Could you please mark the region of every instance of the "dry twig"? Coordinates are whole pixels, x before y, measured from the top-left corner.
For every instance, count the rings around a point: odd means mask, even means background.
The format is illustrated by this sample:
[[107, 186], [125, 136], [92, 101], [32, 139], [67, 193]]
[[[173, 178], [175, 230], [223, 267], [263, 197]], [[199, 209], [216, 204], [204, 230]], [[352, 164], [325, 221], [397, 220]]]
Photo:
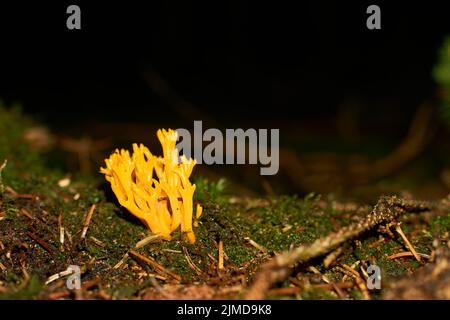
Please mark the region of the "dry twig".
[[129, 253], [131, 257], [150, 266], [156, 271], [159, 273], [164, 273], [162, 274], [168, 275], [177, 281], [181, 281], [181, 277], [178, 275], [168, 270], [161, 265], [152, 258], [151, 257], [147, 257], [133, 250], [130, 250]]
[[157, 241], [161, 239], [161, 236], [157, 234], [158, 235], [151, 235], [141, 240], [136, 243], [135, 248], [138, 249], [143, 247], [153, 242]]
[[192, 260], [190, 256], [186, 247], [183, 247], [183, 253], [184, 251], [185, 258], [191, 268], [199, 275], [203, 274], [203, 271], [199, 268], [196, 265]]
[[345, 264], [342, 264], [344, 270], [348, 271], [348, 274], [347, 272], [343, 272], [346, 274], [353, 277], [355, 280], [357, 285], [361, 291], [365, 300], [370, 300], [370, 295], [368, 291], [368, 289], [365, 282], [363, 280], [358, 272], [351, 267]]
[[[414, 256], [412, 252], [401, 252], [399, 253], [393, 254], [387, 257], [387, 259], [391, 260], [404, 257], [409, 257]], [[431, 256], [426, 254], [421, 253], [417, 253], [419, 256], [429, 260], [431, 259]]]
[[401, 228], [400, 223], [397, 223], [395, 227], [396, 232], [400, 235], [405, 242], [407, 246], [417, 261], [421, 262], [421, 258], [420, 257], [413, 246], [409, 240], [406, 236]]
[[39, 237], [35, 234], [31, 232], [27, 232], [27, 235], [35, 241], [47, 251], [51, 254], [53, 254], [55, 250], [45, 241]]
[[89, 212], [86, 218], [82, 232], [81, 237], [82, 241], [85, 237], [90, 223], [91, 218], [96, 207], [96, 204], [93, 204], [91, 207]]
[[268, 251], [267, 249], [260, 245], [250, 238], [249, 237], [245, 237], [244, 240], [246, 240], [249, 244], [257, 249], [261, 252], [265, 254], [269, 252]]
[[19, 212], [31, 220], [34, 220], [32, 221], [36, 220], [30, 211], [25, 208], [21, 208], [21, 210]]

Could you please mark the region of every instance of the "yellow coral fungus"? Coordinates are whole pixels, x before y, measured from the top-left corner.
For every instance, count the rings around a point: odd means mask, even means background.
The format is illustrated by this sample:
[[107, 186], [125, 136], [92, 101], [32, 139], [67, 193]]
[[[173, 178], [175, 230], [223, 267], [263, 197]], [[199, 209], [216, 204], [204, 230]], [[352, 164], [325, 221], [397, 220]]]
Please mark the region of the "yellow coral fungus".
[[189, 178], [196, 163], [193, 159], [187, 159], [184, 155], [180, 157], [176, 148], [177, 135], [176, 131], [160, 129], [156, 134], [163, 148], [163, 157], [154, 156], [145, 145], [133, 144], [133, 152], [132, 156], [127, 150], [116, 150], [109, 158], [105, 160], [106, 168], [100, 168], [100, 172], [104, 174], [120, 204], [126, 208], [148, 226], [153, 233], [158, 234], [166, 239], [170, 239], [170, 234], [179, 227], [190, 243], [195, 243], [195, 235], [192, 228], [193, 218], [195, 226], [202, 212], [202, 207], [197, 204], [195, 220], [193, 216], [193, 196], [195, 189], [195, 184], [190, 183]]

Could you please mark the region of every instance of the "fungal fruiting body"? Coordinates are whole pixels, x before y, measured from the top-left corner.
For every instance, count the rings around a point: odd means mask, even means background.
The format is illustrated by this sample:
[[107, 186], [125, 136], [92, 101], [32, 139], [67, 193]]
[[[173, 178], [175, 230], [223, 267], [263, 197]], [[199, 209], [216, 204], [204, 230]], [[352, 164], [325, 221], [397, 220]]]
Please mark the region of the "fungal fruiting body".
[[195, 219], [193, 215], [193, 196], [195, 189], [195, 184], [190, 183], [189, 178], [196, 163], [194, 159], [187, 159], [184, 155], [180, 157], [175, 145], [178, 137], [174, 130], [161, 129], [156, 133], [163, 149], [163, 157], [158, 157], [152, 154], [149, 149], [142, 144], [133, 144], [133, 151], [132, 155], [126, 150], [116, 150], [109, 158], [105, 160], [106, 168], [100, 168], [100, 172], [104, 174], [120, 204], [141, 220], [153, 233], [158, 234], [163, 238], [169, 240], [173, 231], [180, 227], [183, 234], [190, 243], [195, 243], [195, 236], [192, 226], [192, 221], [197, 227], [197, 221], [202, 212], [202, 207], [197, 205]]

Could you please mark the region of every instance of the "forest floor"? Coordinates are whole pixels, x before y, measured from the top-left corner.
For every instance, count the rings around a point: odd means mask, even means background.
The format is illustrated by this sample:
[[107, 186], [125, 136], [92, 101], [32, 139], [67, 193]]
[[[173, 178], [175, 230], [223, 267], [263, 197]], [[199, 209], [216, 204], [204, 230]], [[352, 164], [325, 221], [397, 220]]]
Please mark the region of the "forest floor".
[[[175, 232], [171, 241], [162, 240], [152, 235], [141, 222], [118, 205], [107, 184], [101, 184], [92, 176], [73, 173], [69, 175], [51, 163], [46, 155], [34, 150], [24, 140], [24, 131], [34, 124], [19, 112], [0, 109], [0, 166], [4, 159], [8, 160], [1, 173], [0, 188], [0, 299], [237, 299], [245, 297], [261, 267], [264, 263], [290, 249], [319, 242], [351, 225], [355, 225], [366, 220], [376, 203], [341, 197], [332, 193], [322, 194], [311, 193], [304, 196], [245, 196], [233, 193], [233, 184], [224, 179], [214, 180], [193, 176], [197, 187], [193, 203], [199, 203], [204, 207], [199, 226], [194, 229], [198, 240], [193, 245], [183, 241], [179, 232]], [[412, 246], [408, 246], [399, 232], [370, 228], [348, 238], [340, 244], [295, 265], [284, 278], [269, 286], [263, 296], [270, 299], [400, 299], [405, 298], [450, 299], [450, 198], [431, 199], [440, 207], [415, 213], [407, 211], [397, 221]], [[367, 267], [375, 264], [381, 271], [381, 289], [367, 288]], [[69, 289], [65, 283], [70, 276], [66, 271], [70, 265], [79, 266], [81, 274], [81, 289]], [[400, 197], [410, 199], [415, 197], [404, 190], [396, 190]], [[417, 252], [419, 259], [414, 257], [411, 247]]]

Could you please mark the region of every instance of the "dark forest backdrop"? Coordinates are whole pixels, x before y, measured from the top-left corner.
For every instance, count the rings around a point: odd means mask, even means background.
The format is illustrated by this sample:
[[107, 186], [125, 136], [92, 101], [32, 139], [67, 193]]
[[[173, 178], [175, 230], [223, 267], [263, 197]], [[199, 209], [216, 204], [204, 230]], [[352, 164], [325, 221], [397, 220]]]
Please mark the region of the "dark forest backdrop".
[[[436, 51], [450, 28], [448, 13], [443, 1], [423, 2], [376, 2], [300, 1], [283, 3], [239, 1], [180, 2], [164, 1], [145, 4], [141, 1], [121, 3], [76, 1], [82, 12], [82, 31], [66, 30], [66, 7], [73, 2], [18, 2], [1, 4], [1, 49], [0, 96], [7, 102], [20, 101], [26, 111], [40, 114], [53, 123], [84, 121], [88, 118], [102, 120], [153, 121], [166, 118], [173, 112], [162, 99], [150, 89], [145, 79], [146, 70], [151, 69], [169, 83], [173, 91], [201, 111], [218, 118], [247, 121], [249, 126], [258, 119], [269, 120], [274, 124], [316, 116], [326, 120], [335, 116], [340, 104], [352, 100], [373, 118], [398, 121], [404, 118], [406, 123], [420, 101], [433, 94], [434, 86], [431, 76], [431, 69], [436, 59]], [[382, 14], [382, 30], [367, 30], [366, 25], [366, 7], [372, 3], [380, 5]], [[386, 118], [386, 113], [398, 110], [398, 114]]]

